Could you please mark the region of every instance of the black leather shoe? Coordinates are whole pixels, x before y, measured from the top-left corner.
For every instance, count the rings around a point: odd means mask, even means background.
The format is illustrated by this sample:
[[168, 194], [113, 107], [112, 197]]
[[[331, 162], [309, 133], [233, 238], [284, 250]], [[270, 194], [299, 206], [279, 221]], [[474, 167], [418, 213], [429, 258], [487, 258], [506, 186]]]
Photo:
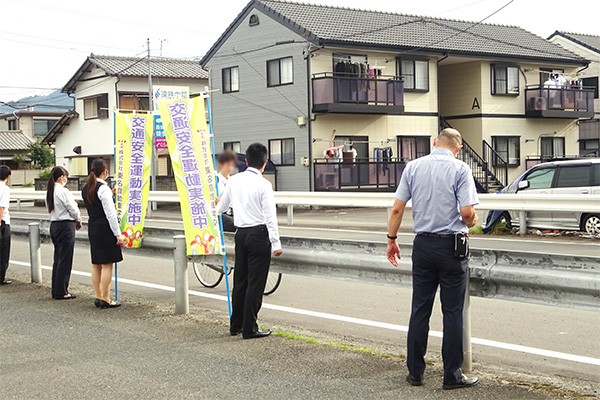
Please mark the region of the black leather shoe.
[[443, 389], [451, 390], [452, 389], [467, 388], [476, 385], [479, 381], [480, 380], [476, 377], [472, 377], [470, 378], [466, 377], [468, 376], [462, 375], [461, 379], [455, 382], [450, 382], [446, 383], [446, 381], [443, 385]]
[[243, 337], [243, 339], [248, 339], [263, 338], [268, 336], [273, 332], [270, 330], [258, 330], [258, 331], [248, 335], [244, 334]]
[[97, 298], [96, 298], [94, 302], [95, 307], [99, 308], [100, 306], [100, 302], [101, 300]]
[[12, 281], [10, 280], [5, 280], [1, 282], [0, 281], [0, 285], [7, 285], [12, 283]]
[[232, 331], [230, 329], [230, 335], [232, 336], [236, 336], [242, 333], [242, 330]]
[[61, 297], [56, 297], [55, 300], [69, 300], [77, 298], [76, 297], [76, 296], [71, 294], [67, 294]]
[[422, 378], [420, 379], [415, 378], [409, 374], [409, 375], [406, 376], [406, 380], [410, 385], [415, 386], [421, 386], [423, 385], [423, 381]]
[[113, 302], [109, 303], [103, 300], [99, 300], [99, 308], [101, 309], [112, 308], [116, 308], [121, 306], [121, 304], [119, 303]]

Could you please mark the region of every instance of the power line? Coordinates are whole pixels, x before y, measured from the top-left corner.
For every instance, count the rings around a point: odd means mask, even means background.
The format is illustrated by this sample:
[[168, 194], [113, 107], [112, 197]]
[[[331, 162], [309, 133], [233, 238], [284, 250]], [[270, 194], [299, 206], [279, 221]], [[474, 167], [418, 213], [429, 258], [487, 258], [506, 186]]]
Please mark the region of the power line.
[[265, 107], [261, 105], [250, 101], [237, 96], [231, 93], [228, 93], [227, 96], [243, 102], [257, 107], [266, 111], [276, 114], [293, 121], [297, 120], [294, 118], [266, 107]]
[[20, 89], [24, 89], [41, 90], [57, 90], [61, 88], [55, 88], [39, 87], [21, 86], [6, 86], [2, 85], [0, 88]]
[[460, 6], [434, 14], [434, 16], [436, 16], [448, 13], [461, 9], [478, 4], [490, 0], [479, 0], [474, 2]]

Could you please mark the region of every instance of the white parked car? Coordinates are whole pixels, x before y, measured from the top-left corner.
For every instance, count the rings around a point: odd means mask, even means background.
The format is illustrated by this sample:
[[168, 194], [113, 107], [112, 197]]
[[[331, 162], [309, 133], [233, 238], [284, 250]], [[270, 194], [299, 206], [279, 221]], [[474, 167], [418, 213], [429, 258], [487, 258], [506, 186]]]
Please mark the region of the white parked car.
[[[536, 165], [530, 169], [499, 193], [518, 193], [558, 195], [600, 195], [600, 158], [584, 158], [575, 160], [549, 162]], [[581, 230], [593, 235], [600, 235], [600, 213], [573, 212], [563, 211], [559, 212], [541, 211], [529, 211], [527, 215], [527, 226], [540, 229]], [[508, 210], [496, 210], [488, 212], [484, 232], [489, 232], [497, 222], [505, 221], [513, 226], [519, 226], [518, 213]]]

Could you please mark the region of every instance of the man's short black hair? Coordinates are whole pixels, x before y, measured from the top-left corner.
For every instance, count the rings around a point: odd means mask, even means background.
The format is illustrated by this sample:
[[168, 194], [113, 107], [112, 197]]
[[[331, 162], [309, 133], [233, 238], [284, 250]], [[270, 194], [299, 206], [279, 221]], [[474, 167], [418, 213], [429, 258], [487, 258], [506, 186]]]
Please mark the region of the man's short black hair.
[[1, 166], [0, 167], [0, 180], [3, 181], [7, 179], [11, 174], [11, 170], [8, 166], [4, 165], [3, 165]]
[[267, 159], [268, 152], [266, 147], [260, 143], [253, 143], [247, 148], [246, 153], [246, 157], [248, 166], [259, 169], [263, 167]]
[[217, 158], [218, 165], [219, 164], [223, 164], [231, 162], [236, 162], [237, 160], [237, 156], [233, 151], [228, 149], [229, 150], [224, 150]]

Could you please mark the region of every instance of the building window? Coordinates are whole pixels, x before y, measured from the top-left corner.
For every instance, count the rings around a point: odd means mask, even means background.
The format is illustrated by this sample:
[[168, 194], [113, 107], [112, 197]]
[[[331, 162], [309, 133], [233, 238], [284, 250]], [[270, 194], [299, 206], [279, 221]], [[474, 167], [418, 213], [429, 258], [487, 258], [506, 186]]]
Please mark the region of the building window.
[[429, 62], [426, 60], [421, 60], [399, 59], [397, 62], [397, 71], [404, 81], [404, 90], [425, 91], [429, 91]]
[[102, 94], [100, 95], [84, 99], [84, 119], [99, 119], [108, 118], [108, 94]]
[[45, 136], [50, 130], [57, 122], [57, 120], [55, 119], [35, 119], [33, 120], [34, 126], [34, 135], [37, 136]]
[[249, 19], [249, 26], [254, 26], [259, 25], [259, 19], [258, 15], [254, 14], [252, 14]]
[[542, 159], [561, 158], [565, 156], [565, 137], [541, 137], [541, 155]]
[[289, 84], [293, 84], [293, 61], [292, 57], [288, 57], [284, 58], [272, 60], [267, 61], [267, 86], [270, 87], [284, 85]]
[[10, 119], [12, 120], [8, 120], [8, 130], [18, 130], [17, 123], [17, 119]]
[[275, 165], [284, 166], [291, 166], [295, 165], [295, 159], [294, 138], [284, 139], [269, 140], [269, 158]]
[[515, 66], [511, 66], [491, 64], [491, 77], [492, 83], [491, 93], [499, 95], [519, 95], [519, 68]]
[[590, 77], [588, 78], [584, 78], [580, 81], [582, 81], [582, 85], [585, 89], [587, 87], [591, 88], [595, 88], [594, 93], [594, 99], [598, 99], [599, 97], [599, 87], [598, 89], [599, 78], [597, 77]]
[[131, 111], [149, 111], [150, 107], [149, 102], [149, 97], [148, 93], [123, 93], [119, 92], [119, 109], [124, 112]]
[[241, 143], [238, 141], [234, 142], [224, 142], [223, 146], [224, 150], [230, 150], [236, 153], [241, 153]]
[[[493, 148], [504, 161], [507, 162], [508, 166], [515, 167], [520, 165], [520, 136], [496, 136], [492, 138], [492, 142]], [[498, 164], [495, 161], [494, 165]]]
[[579, 139], [580, 156], [596, 156], [594, 157], [600, 156], [600, 139]]
[[398, 150], [399, 158], [403, 161], [408, 161], [430, 154], [430, 136], [398, 136]]
[[239, 67], [235, 66], [235, 67], [224, 68], [222, 71], [223, 93], [239, 92]]

